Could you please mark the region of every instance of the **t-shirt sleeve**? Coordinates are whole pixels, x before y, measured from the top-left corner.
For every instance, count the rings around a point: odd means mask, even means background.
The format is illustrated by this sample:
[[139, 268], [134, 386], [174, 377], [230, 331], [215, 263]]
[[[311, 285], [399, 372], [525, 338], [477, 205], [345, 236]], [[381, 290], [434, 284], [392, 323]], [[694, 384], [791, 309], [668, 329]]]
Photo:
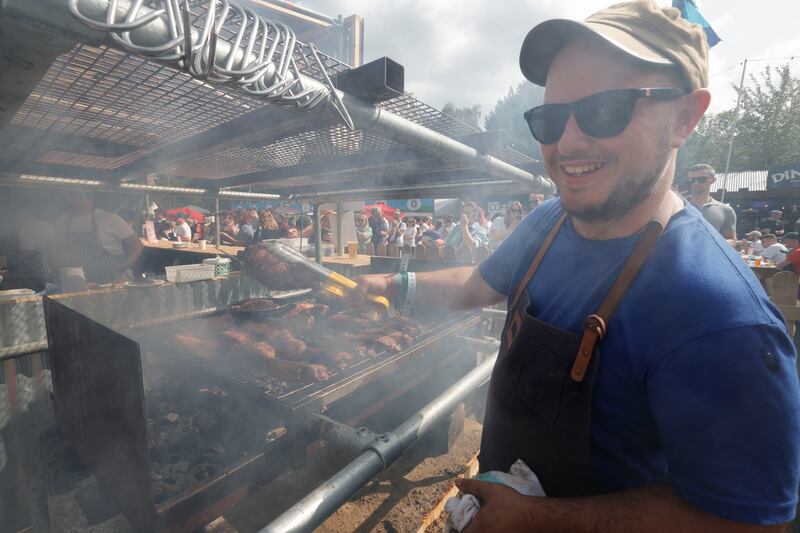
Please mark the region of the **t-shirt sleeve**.
[[735, 231], [736, 227], [736, 222], [737, 220], [735, 211], [729, 206], [725, 204], [724, 215], [724, 220], [719, 232], [724, 233]]
[[135, 235], [134, 231], [131, 228], [120, 216], [114, 213], [109, 213], [103, 223], [106, 229], [115, 240], [122, 240]]
[[484, 281], [501, 294], [508, 295], [511, 289], [513, 275], [522, 251], [530, 248], [530, 242], [532, 223], [532, 217], [528, 216], [521, 223], [500, 245], [494, 253], [480, 263], [479, 270]]
[[794, 347], [783, 327], [778, 325], [760, 325], [725, 330], [699, 338], [679, 348], [651, 368], [646, 379], [646, 393], [668, 461], [668, 475], [675, 492], [691, 505], [725, 519], [756, 524], [780, 524], [790, 521], [795, 513], [800, 475], [800, 401]]
[[795, 267], [795, 271], [800, 271], [800, 248], [792, 251], [787, 255], [786, 259], [789, 263]]

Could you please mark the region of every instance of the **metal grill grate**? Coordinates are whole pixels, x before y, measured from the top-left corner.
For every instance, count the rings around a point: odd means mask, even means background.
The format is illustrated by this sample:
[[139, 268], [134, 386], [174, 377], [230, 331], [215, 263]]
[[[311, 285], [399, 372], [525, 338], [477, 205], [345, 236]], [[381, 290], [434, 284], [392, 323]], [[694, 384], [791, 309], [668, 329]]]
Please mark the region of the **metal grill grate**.
[[[35, 158], [36, 162], [126, 174], [126, 166], [138, 162], [155, 150], [187, 139], [200, 138], [211, 129], [270, 104], [228, 86], [212, 86], [173, 69], [109, 47], [81, 44], [58, 57], [13, 119], [13, 125], [72, 135], [120, 145], [121, 150], [111, 154], [98, 149], [88, 153], [73, 153], [55, 148], [48, 151], [31, 151], [19, 157]], [[398, 144], [372, 134], [350, 130], [310, 114], [304, 126], [284, 136], [280, 134], [280, 124], [264, 125], [265, 139], [272, 128], [277, 133], [263, 145], [244, 145], [192, 155], [190, 149], [179, 162], [159, 170], [162, 174], [209, 180], [226, 178], [342, 156], [399, 148]], [[456, 138], [477, 134], [476, 129], [407, 94], [379, 104], [385, 109], [441, 134]], [[300, 72], [318, 80], [323, 77], [309, 45], [297, 44], [294, 56]], [[533, 160], [513, 150], [505, 148], [495, 152], [493, 156], [515, 165], [532, 164]], [[319, 53], [329, 76], [348, 70], [349, 66], [329, 56]], [[205, 3], [193, 3], [194, 25], [200, 24]], [[431, 171], [453, 169], [452, 163], [442, 162], [428, 166]], [[219, 38], [230, 41], [235, 38], [232, 28], [224, 27]], [[396, 175], [405, 170], [403, 163], [388, 167]]]

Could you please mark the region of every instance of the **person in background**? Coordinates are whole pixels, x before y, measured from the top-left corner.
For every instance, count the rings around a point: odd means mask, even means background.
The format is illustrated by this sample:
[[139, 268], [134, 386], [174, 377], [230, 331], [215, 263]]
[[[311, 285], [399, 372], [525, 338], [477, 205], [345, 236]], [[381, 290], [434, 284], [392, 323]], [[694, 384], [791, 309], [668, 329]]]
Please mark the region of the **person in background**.
[[783, 244], [788, 251], [785, 259], [778, 263], [776, 267], [783, 269], [792, 271], [796, 274], [800, 274], [800, 234], [797, 232], [789, 232], [784, 234]]
[[454, 217], [448, 214], [444, 217], [443, 222], [443, 226], [441, 234], [443, 239], [446, 239], [450, 232], [454, 229], [456, 225], [454, 221]]
[[491, 220], [489, 228], [489, 246], [492, 250], [496, 248], [504, 238], [506, 230], [504, 215], [500, 213], [496, 213]]
[[528, 203], [528, 211], [529, 213], [541, 204], [544, 200], [544, 194], [531, 193], [528, 198], [529, 202]]
[[753, 254], [760, 255], [763, 253], [764, 249], [761, 239], [763, 234], [759, 231], [754, 230], [746, 234], [746, 238], [751, 244]]
[[775, 264], [781, 263], [786, 257], [789, 251], [783, 244], [777, 242], [777, 237], [773, 234], [765, 234], [761, 240], [764, 248], [763, 257]]
[[450, 232], [445, 240], [445, 246], [452, 246], [456, 249], [463, 245], [473, 249], [479, 246], [487, 246], [489, 242], [488, 230], [486, 226], [486, 221], [482, 211], [478, 205], [472, 201], [468, 201], [462, 207], [458, 225]]
[[53, 252], [54, 276], [58, 275], [59, 268], [83, 266], [86, 281], [94, 283], [107, 283], [120, 278], [132, 267], [142, 253], [143, 243], [128, 224], [118, 215], [94, 207], [94, 194], [83, 192], [71, 192], [66, 194], [70, 209], [68, 213], [58, 218], [55, 225]]
[[366, 245], [372, 241], [372, 229], [368, 222], [367, 217], [360, 213], [355, 216], [356, 231], [356, 235], [358, 242], [358, 254], [366, 254]]
[[404, 244], [410, 246], [412, 249], [416, 247], [417, 241], [419, 234], [419, 228], [414, 217], [408, 216], [405, 221], [404, 226], [404, 231], [403, 240]]
[[237, 235], [237, 239], [242, 246], [249, 246], [255, 244], [258, 239], [257, 231], [258, 225], [258, 215], [256, 210], [247, 210], [242, 213], [239, 226], [239, 230]]
[[369, 219], [369, 223], [372, 229], [372, 242], [376, 249], [380, 245], [385, 245], [389, 232], [390, 226], [388, 220], [383, 215], [379, 208], [373, 207], [371, 210], [371, 215]]
[[285, 215], [281, 213], [275, 213], [270, 211], [275, 219], [277, 223], [281, 233], [282, 238], [289, 238], [296, 237], [296, 230], [292, 232], [293, 228], [289, 224]]
[[691, 190], [690, 201], [701, 213], [706, 220], [726, 239], [736, 240], [736, 213], [729, 205], [718, 201], [710, 196], [710, 188], [715, 181], [715, 169], [709, 165], [701, 163], [691, 166], [688, 171], [688, 180]]
[[512, 201], [507, 207], [505, 215], [501, 218], [502, 222], [502, 226], [498, 225], [499, 227], [495, 230], [495, 222], [492, 223], [492, 227], [490, 231], [490, 247], [494, 249], [509, 235], [516, 229], [523, 218], [523, 208], [521, 203], [517, 201]]
[[387, 243], [390, 244], [394, 243], [397, 247], [402, 247], [404, 243], [404, 234], [406, 230], [406, 225], [402, 218], [402, 214], [399, 209], [395, 209], [393, 213], [393, 217], [390, 223], [389, 235], [387, 239]]
[[434, 227], [434, 231], [435, 231], [441, 235], [442, 233], [443, 228], [444, 224], [442, 219], [440, 219], [435, 222]]
[[184, 242], [190, 242], [192, 239], [192, 234], [191, 229], [189, 225], [184, 217], [177, 217], [176, 222], [175, 229], [175, 233], [179, 241]]
[[781, 218], [783, 212], [780, 210], [775, 209], [770, 211], [770, 215], [768, 219], [762, 222], [761, 226], [764, 231], [775, 235], [778, 237], [782, 236], [785, 230], [785, 225]]
[[278, 222], [270, 211], [265, 209], [260, 214], [260, 222], [259, 226], [260, 230], [259, 235], [259, 240], [284, 238], [288, 236], [288, 227], [286, 232], [282, 231]]
[[156, 235], [158, 239], [173, 241], [178, 241], [178, 238], [175, 232], [175, 222], [168, 219], [164, 219], [156, 222]]

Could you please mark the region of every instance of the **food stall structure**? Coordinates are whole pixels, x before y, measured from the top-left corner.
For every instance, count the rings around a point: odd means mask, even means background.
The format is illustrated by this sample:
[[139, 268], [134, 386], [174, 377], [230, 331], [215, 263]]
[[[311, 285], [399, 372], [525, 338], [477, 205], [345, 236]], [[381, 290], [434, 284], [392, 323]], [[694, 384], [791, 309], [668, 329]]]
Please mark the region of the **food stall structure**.
[[[138, 194], [161, 192], [220, 199], [250, 197], [298, 200], [313, 204], [376, 197], [465, 197], [502, 191], [553, 193], [554, 189], [538, 162], [504, 146], [499, 132], [480, 132], [404, 93], [402, 66], [384, 57], [355, 69], [299, 40], [291, 28], [247, 7], [223, 0], [2, 0], [0, 8], [0, 182], [4, 187], [77, 188]], [[375, 454], [359, 476], [373, 475], [376, 463], [385, 467], [450, 407], [487, 379], [492, 366], [477, 366], [475, 354], [494, 351], [491, 343], [465, 350], [457, 338], [482, 324], [481, 315], [426, 315], [425, 325], [396, 350], [380, 351], [344, 367], [332, 367], [325, 381], [281, 388], [254, 382], [225, 364], [210, 367], [167, 335], [171, 324], [230, 319], [228, 305], [240, 299], [265, 295], [264, 289], [241, 273], [227, 279], [135, 289], [117, 289], [47, 299], [35, 296], [1, 304], [3, 381], [0, 400], [17, 393], [17, 375], [32, 379], [37, 391], [48, 391], [51, 371], [57, 427], [137, 531], [184, 530], [201, 524], [289, 464], [299, 466], [308, 458], [307, 446], [317, 438], [332, 440], [352, 451]], [[180, 390], [176, 360], [210, 383], [191, 387], [188, 396], [220, 394], [211, 401], [228, 421], [258, 422], [256, 435], [241, 453], [214, 460], [213, 469], [194, 472], [194, 483], [178, 484], [160, 465], [153, 439], [165, 431], [152, 409], [163, 408], [170, 425], [182, 415], [165, 407]], [[437, 375], [440, 368], [457, 368], [470, 379], [436, 385], [456, 387], [425, 413], [435, 413], [388, 435], [359, 432], [326, 416], [341, 411], [357, 422], [359, 410], [376, 410], [375, 391], [396, 400]], [[13, 420], [15, 402], [0, 402], [0, 420]], [[180, 185], [155, 185], [145, 177], [156, 174]], [[252, 185], [263, 191], [249, 196], [239, 188]], [[336, 502], [347, 495], [340, 491], [325, 501]], [[380, 264], [384, 271], [397, 268], [396, 262]], [[22, 358], [38, 361], [30, 370]], [[236, 417], [229, 412], [247, 404]], [[205, 468], [211, 461], [187, 466]]]

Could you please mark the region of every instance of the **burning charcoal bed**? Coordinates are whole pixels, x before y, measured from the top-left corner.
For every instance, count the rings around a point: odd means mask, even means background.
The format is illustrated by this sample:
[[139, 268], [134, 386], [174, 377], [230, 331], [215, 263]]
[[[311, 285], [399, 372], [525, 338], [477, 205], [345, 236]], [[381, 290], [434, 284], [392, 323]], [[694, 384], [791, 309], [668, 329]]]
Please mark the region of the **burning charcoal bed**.
[[149, 391], [147, 406], [148, 440], [152, 469], [154, 503], [158, 504], [224, 472], [226, 467], [258, 451], [263, 447], [265, 432], [256, 425], [245, 422], [263, 415], [239, 397], [218, 386], [183, 383], [177, 386], [167, 386]]

